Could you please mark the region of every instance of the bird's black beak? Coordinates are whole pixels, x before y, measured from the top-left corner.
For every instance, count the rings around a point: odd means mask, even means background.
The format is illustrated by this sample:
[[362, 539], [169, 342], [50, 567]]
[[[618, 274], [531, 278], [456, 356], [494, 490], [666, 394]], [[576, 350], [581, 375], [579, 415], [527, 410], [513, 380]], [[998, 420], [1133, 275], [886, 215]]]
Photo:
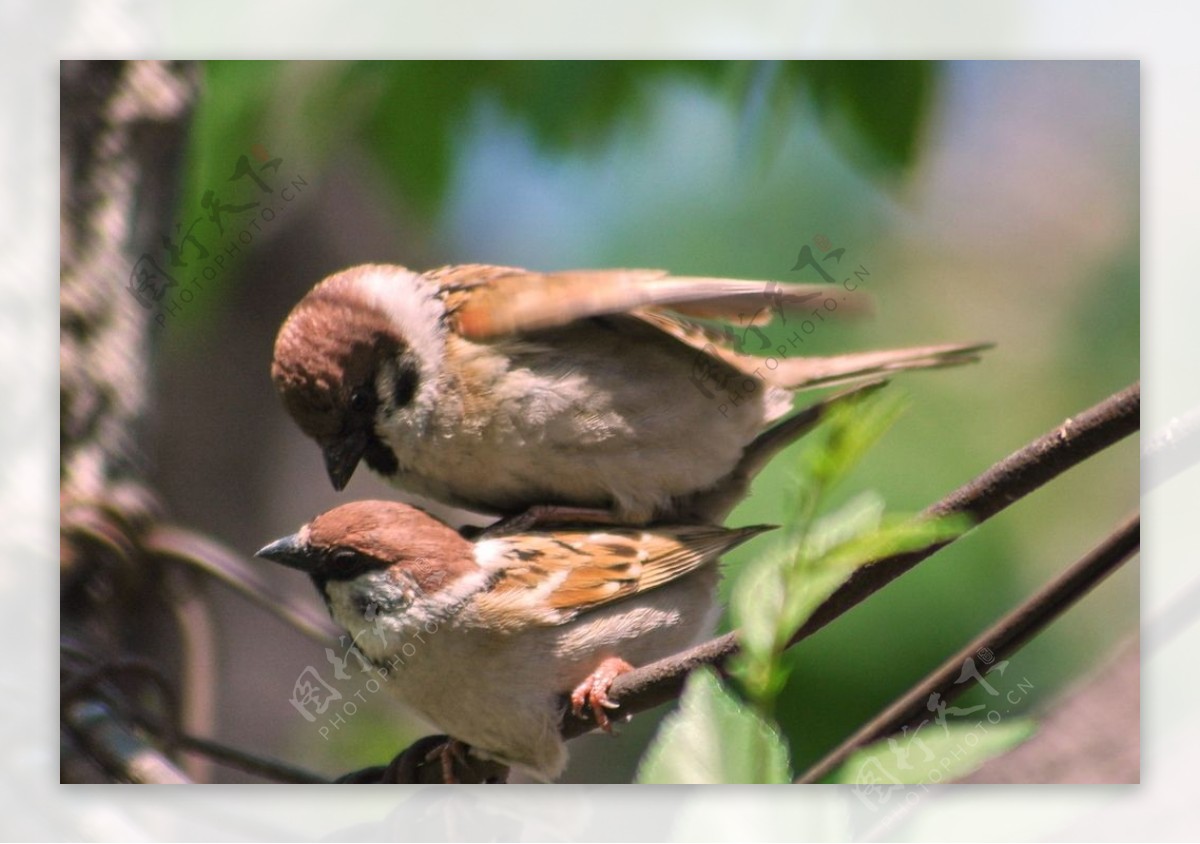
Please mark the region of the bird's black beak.
[[267, 559], [307, 573], [312, 574], [320, 562], [318, 555], [313, 552], [309, 545], [300, 538], [298, 534], [293, 534], [276, 540], [258, 551], [255, 556]]
[[357, 431], [323, 447], [326, 469], [333, 487], [338, 491], [343, 490], [353, 475], [368, 446], [368, 438], [365, 432]]

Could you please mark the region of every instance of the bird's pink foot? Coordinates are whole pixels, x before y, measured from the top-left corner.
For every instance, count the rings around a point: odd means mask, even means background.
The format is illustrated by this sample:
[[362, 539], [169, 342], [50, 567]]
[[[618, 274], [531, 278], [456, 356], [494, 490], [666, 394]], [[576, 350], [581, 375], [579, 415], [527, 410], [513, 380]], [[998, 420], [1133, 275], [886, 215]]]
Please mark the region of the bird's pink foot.
[[606, 732], [611, 733], [612, 729], [606, 710], [617, 708], [617, 704], [608, 698], [607, 693], [616, 677], [633, 669], [632, 665], [617, 657], [609, 657], [601, 662], [599, 666], [572, 691], [571, 696], [572, 712], [578, 717], [584, 717], [583, 712], [585, 704], [590, 707], [597, 725]]

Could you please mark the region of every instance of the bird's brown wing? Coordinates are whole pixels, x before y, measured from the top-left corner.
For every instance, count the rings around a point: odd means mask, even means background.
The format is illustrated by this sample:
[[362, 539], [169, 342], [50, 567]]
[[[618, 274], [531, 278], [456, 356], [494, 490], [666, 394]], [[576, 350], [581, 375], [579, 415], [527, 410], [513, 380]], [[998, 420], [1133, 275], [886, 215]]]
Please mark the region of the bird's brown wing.
[[734, 529], [702, 526], [685, 526], [650, 530], [617, 529], [595, 532], [563, 532], [516, 535], [480, 542], [479, 563], [498, 572], [490, 588], [474, 600], [475, 609], [493, 629], [517, 629], [528, 626], [562, 624], [585, 612], [663, 585], [719, 558], [723, 553], [772, 527], [757, 526]]
[[[733, 279], [673, 276], [658, 270], [587, 270], [541, 273], [514, 268], [464, 264], [430, 272], [442, 289], [448, 315], [458, 333], [470, 339], [482, 341], [565, 324], [590, 316], [624, 314], [652, 326], [702, 353], [701, 363], [707, 355], [772, 385], [791, 390], [825, 387], [882, 377], [898, 371], [953, 366], [976, 361], [991, 344], [946, 344], [851, 353], [826, 357], [800, 357], [789, 347], [765, 359], [747, 335], [755, 327], [776, 317], [797, 322], [796, 331], [805, 332], [805, 319], [815, 325], [814, 310], [824, 319], [864, 311], [870, 298], [835, 285], [788, 284]], [[701, 323], [700, 319], [734, 323], [728, 329]]]
[[465, 264], [436, 270], [427, 274], [440, 285], [452, 325], [465, 338], [481, 341], [563, 325], [587, 317], [624, 313], [647, 307], [667, 308], [688, 317], [739, 322], [746, 325], [768, 322], [776, 311], [796, 313], [819, 307], [835, 290], [845, 312], [863, 309], [868, 299], [832, 286], [670, 275], [658, 269], [582, 270], [542, 273], [515, 268]]

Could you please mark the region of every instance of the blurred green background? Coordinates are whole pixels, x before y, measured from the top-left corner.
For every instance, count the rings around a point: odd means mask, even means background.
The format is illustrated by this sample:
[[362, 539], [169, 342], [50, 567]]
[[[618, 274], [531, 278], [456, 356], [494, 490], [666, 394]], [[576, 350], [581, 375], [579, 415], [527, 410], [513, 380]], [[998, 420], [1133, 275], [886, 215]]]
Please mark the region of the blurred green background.
[[[812, 268], [793, 270], [801, 249], [845, 251], [821, 264], [838, 280], [857, 272], [877, 303], [874, 318], [818, 326], [802, 348], [815, 353], [936, 342], [991, 340], [998, 346], [974, 367], [904, 376], [888, 389], [906, 392], [911, 408], [842, 489], [843, 498], [874, 488], [894, 511], [917, 511], [1035, 437], [1139, 377], [1139, 75], [1137, 62], [406, 62], [310, 63], [208, 62], [178, 217], [162, 227], [178, 240], [198, 217], [190, 254], [203, 285], [163, 313], [156, 464], [158, 482], [175, 517], [247, 553], [347, 499], [398, 495], [362, 471], [341, 496], [329, 489], [317, 450], [287, 421], [269, 380], [270, 345], [286, 312], [320, 277], [350, 264], [386, 260], [421, 270], [446, 263], [489, 262], [547, 270], [576, 267], [657, 267], [680, 273], [812, 282], [820, 279]], [[800, 771], [1101, 537], [1138, 500], [1137, 444], [1126, 441], [1023, 501], [793, 650], [795, 668], [778, 712]], [[212, 735], [331, 775], [386, 760], [424, 730], [382, 694], [364, 694], [358, 674], [337, 682], [321, 648], [213, 586], [222, 624]], [[1012, 660], [998, 688], [1033, 687], [1004, 712], [1037, 715], [1137, 630], [1138, 572], [1130, 565]], [[575, 741], [566, 781], [627, 782], [661, 713], [635, 717], [616, 740], [594, 735]], [[359, 707], [344, 723], [307, 722], [289, 702], [296, 679], [309, 665]], [[730, 524], [784, 521], [790, 468], [786, 452], [762, 475]], [[268, 570], [280, 590], [317, 604], [316, 593], [302, 576]], [[221, 233], [206, 217], [205, 195], [229, 206], [261, 205], [224, 215]], [[242, 155], [271, 191], [232, 175]], [[729, 556], [731, 572], [762, 549], [765, 538]], [[980, 690], [957, 705], [993, 704]], [[219, 769], [213, 778], [240, 782], [241, 774]], [[467, 515], [433, 506], [433, 512], [460, 521]]]

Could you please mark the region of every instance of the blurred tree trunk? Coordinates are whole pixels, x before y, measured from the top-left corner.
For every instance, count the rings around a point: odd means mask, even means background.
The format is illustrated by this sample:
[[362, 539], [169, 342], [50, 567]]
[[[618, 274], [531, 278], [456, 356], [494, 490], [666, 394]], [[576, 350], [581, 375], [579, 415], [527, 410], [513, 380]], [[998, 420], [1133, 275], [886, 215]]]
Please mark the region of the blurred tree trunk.
[[147, 273], [148, 260], [163, 253], [162, 235], [169, 233], [189, 123], [198, 88], [199, 73], [196, 65], [153, 62], [64, 62], [61, 66], [60, 523], [61, 553], [60, 576], [62, 656], [63, 782], [105, 778], [77, 752], [88, 740], [70, 720], [76, 707], [120, 686], [116, 675], [139, 672], [130, 668], [109, 671], [134, 644], [134, 631], [163, 604], [161, 579], [142, 554], [140, 540], [158, 512], [156, 498], [146, 483], [146, 424], [151, 395], [156, 276]]

